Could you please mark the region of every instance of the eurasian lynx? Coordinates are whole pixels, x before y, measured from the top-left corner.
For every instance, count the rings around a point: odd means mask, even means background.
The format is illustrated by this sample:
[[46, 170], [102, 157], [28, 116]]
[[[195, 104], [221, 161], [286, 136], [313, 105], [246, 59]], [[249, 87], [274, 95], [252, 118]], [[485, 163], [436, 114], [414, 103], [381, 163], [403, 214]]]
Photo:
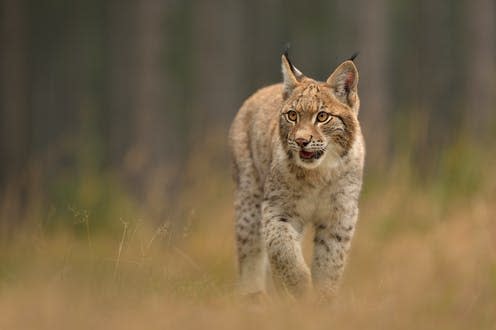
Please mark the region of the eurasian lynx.
[[[265, 87], [247, 99], [239, 111], [230, 129], [230, 144], [234, 162], [236, 235], [241, 287], [244, 294], [264, 293], [267, 259], [275, 280], [295, 296], [305, 295], [313, 286], [320, 297], [330, 297], [334, 295], [343, 270], [358, 216], [358, 201], [361, 188], [364, 157], [364, 143], [357, 117], [360, 103], [357, 92], [358, 72], [352, 60], [344, 61], [330, 76], [326, 82], [318, 82], [305, 76], [293, 66], [286, 53], [282, 57], [283, 83]], [[315, 228], [313, 260], [310, 271], [303, 258], [301, 247], [303, 230], [306, 224], [312, 224]]]

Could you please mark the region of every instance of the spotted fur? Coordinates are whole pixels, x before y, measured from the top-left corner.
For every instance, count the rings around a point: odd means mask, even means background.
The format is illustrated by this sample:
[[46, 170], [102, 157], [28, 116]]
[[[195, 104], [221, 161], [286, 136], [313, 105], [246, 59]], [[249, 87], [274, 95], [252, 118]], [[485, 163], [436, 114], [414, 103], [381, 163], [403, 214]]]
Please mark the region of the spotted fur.
[[[282, 58], [283, 83], [263, 88], [246, 100], [233, 122], [229, 134], [236, 186], [235, 199], [235, 227], [240, 276], [240, 285], [243, 293], [250, 294], [265, 291], [265, 275], [269, 265], [275, 281], [293, 296], [306, 295], [313, 288], [322, 297], [333, 297], [346, 262], [358, 215], [358, 200], [361, 187], [365, 151], [358, 118], [359, 100], [357, 91], [358, 73], [352, 61], [344, 61], [325, 82], [319, 82], [304, 76], [288, 60], [284, 54]], [[303, 230], [307, 225], [315, 226], [314, 249], [312, 264], [308, 267], [302, 255], [301, 246]], [[316, 119], [320, 112], [326, 112], [318, 117], [326, 119], [322, 123]]]

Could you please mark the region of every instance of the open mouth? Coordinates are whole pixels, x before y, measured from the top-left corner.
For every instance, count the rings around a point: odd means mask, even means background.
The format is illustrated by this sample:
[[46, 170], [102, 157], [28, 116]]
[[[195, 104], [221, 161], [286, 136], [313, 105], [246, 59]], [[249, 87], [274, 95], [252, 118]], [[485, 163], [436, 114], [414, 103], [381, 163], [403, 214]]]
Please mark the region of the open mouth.
[[305, 161], [311, 161], [317, 159], [318, 159], [322, 156], [323, 152], [321, 151], [310, 151], [300, 150], [299, 153], [300, 159], [304, 160]]

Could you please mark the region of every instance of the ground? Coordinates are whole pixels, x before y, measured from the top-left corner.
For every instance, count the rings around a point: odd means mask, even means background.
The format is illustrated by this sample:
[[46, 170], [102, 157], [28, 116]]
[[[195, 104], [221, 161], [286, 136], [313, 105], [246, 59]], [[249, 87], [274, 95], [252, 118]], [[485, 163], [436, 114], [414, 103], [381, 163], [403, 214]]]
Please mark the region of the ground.
[[[386, 179], [377, 180], [367, 173], [361, 204], [360, 218], [341, 289], [333, 304], [325, 305], [278, 300], [259, 304], [248, 304], [240, 300], [236, 292], [236, 267], [232, 215], [232, 186], [227, 175], [211, 175], [208, 183], [201, 183], [204, 194], [189, 199], [195, 203], [186, 203], [178, 225], [177, 218], [156, 222], [145, 219], [115, 219], [115, 230], [97, 230], [95, 224], [100, 220], [74, 208], [66, 226], [45, 229], [43, 222], [31, 221], [13, 237], [0, 243], [0, 329], [144, 329], [286, 329], [396, 329], [492, 329], [496, 323], [496, 292], [496, 180], [489, 176], [470, 178], [470, 172], [456, 172], [456, 176], [436, 179], [435, 183], [422, 181], [404, 175], [404, 170], [392, 171]], [[311, 231], [306, 234], [306, 257], [310, 256]], [[193, 196], [197, 188], [192, 185], [189, 196]]]

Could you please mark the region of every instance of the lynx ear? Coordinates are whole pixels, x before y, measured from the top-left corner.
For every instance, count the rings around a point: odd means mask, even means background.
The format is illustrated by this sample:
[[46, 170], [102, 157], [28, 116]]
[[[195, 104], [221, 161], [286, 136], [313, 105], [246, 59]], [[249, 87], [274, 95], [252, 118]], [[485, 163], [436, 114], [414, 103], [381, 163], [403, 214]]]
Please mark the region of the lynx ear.
[[288, 52], [286, 50], [281, 59], [282, 64], [283, 84], [284, 88], [283, 89], [283, 98], [286, 99], [290, 95], [293, 90], [298, 84], [303, 75], [298, 69], [293, 66], [289, 59]]
[[358, 71], [352, 60], [348, 60], [339, 65], [336, 69], [330, 76], [327, 80], [327, 84], [329, 84], [335, 97], [341, 102], [348, 105], [357, 113], [359, 108], [359, 100], [357, 87], [358, 85]]

